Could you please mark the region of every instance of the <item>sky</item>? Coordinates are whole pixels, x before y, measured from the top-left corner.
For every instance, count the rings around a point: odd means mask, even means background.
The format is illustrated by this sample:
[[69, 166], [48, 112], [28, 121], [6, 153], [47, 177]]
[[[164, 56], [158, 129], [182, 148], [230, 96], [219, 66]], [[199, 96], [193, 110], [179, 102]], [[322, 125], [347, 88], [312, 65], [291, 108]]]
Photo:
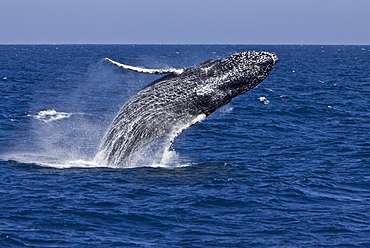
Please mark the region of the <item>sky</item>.
[[325, 44], [370, 45], [370, 0], [0, 0], [0, 44]]

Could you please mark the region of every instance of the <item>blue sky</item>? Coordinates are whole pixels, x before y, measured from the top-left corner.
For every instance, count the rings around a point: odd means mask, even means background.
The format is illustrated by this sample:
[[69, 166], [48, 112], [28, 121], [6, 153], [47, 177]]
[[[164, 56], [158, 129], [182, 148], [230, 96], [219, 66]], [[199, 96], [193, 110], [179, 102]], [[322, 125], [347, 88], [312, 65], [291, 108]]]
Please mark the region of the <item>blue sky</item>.
[[370, 0], [3, 0], [2, 0], [0, 0], [0, 44], [370, 44]]

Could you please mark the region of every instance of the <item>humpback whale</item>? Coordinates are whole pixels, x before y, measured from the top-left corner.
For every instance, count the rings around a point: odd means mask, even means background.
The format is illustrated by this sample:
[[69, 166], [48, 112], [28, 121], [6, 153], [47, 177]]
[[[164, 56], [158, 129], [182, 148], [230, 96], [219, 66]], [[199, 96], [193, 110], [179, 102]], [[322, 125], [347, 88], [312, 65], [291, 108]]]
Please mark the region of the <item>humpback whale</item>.
[[188, 68], [174, 69], [148, 69], [126, 65], [106, 58], [109, 62], [125, 69], [143, 73], [158, 74], [165, 74], [165, 76], [151, 83], [136, 94], [123, 106], [114, 119], [103, 138], [95, 159], [99, 163], [114, 166], [118, 166], [135, 153], [142, 149], [162, 140], [166, 140], [170, 143], [184, 130], [208, 116], [222, 106], [227, 104], [235, 97], [253, 88], [262, 82], [269, 74], [278, 60], [277, 56], [273, 53], [253, 51], [249, 51], [234, 54], [226, 58], [215, 60], [208, 60], [202, 63]]

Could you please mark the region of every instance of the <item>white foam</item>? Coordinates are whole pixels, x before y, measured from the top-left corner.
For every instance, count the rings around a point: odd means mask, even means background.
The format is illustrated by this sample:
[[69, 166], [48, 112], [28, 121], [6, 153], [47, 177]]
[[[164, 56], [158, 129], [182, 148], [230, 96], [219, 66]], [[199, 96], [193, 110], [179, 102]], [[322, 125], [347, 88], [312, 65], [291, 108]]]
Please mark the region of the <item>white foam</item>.
[[103, 165], [97, 164], [92, 161], [81, 159], [72, 160], [68, 161], [68, 160], [64, 161], [60, 159], [60, 157], [52, 155], [37, 153], [33, 153], [28, 152], [24, 153], [17, 153], [2, 155], [1, 158], [2, 160], [7, 161], [11, 160], [16, 161], [20, 163], [31, 164], [35, 164], [43, 167], [47, 167], [59, 169], [78, 168], [94, 168], [109, 167]]
[[259, 99], [258, 97], [259, 101], [263, 102], [263, 104], [267, 105], [271, 102], [265, 97], [259, 97]]
[[51, 110], [43, 110], [38, 112], [37, 115], [30, 115], [30, 114], [27, 116], [31, 116], [37, 119], [46, 123], [62, 119], [67, 118], [69, 118], [72, 114], [73, 113], [61, 112], [57, 112], [57, 111], [53, 109]]
[[135, 157], [135, 159], [131, 159], [125, 163], [120, 165], [110, 165], [98, 163], [94, 160], [84, 159], [70, 159], [62, 160], [60, 156], [54, 155], [45, 154], [28, 152], [23, 153], [3, 154], [0, 159], [4, 161], [16, 161], [19, 163], [30, 164], [34, 164], [39, 166], [44, 167], [59, 169], [64, 169], [79, 168], [83, 169], [102, 168], [120, 169], [127, 168], [149, 167], [154, 168], [166, 168], [170, 169], [173, 168], [186, 167], [192, 165], [189, 163], [180, 162], [177, 155], [175, 151], [166, 150], [163, 154], [161, 161], [152, 159], [144, 156], [144, 154], [140, 154], [141, 158]]

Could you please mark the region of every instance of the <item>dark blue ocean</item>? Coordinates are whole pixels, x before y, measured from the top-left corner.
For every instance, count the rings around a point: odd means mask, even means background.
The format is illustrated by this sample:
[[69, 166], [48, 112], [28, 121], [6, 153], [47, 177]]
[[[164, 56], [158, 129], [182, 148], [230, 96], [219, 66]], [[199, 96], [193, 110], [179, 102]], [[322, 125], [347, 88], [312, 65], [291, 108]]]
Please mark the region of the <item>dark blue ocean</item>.
[[[0, 247], [370, 247], [370, 46], [198, 45], [0, 45]], [[103, 59], [107, 57], [122, 63], [150, 68], [181, 68], [248, 50], [275, 52], [280, 60], [270, 75], [256, 88], [238, 97], [206, 119], [185, 131], [173, 143], [167, 164], [136, 164], [129, 168], [97, 167], [90, 163], [108, 126], [123, 104], [139, 90], [161, 76], [136, 73], [118, 68]]]

